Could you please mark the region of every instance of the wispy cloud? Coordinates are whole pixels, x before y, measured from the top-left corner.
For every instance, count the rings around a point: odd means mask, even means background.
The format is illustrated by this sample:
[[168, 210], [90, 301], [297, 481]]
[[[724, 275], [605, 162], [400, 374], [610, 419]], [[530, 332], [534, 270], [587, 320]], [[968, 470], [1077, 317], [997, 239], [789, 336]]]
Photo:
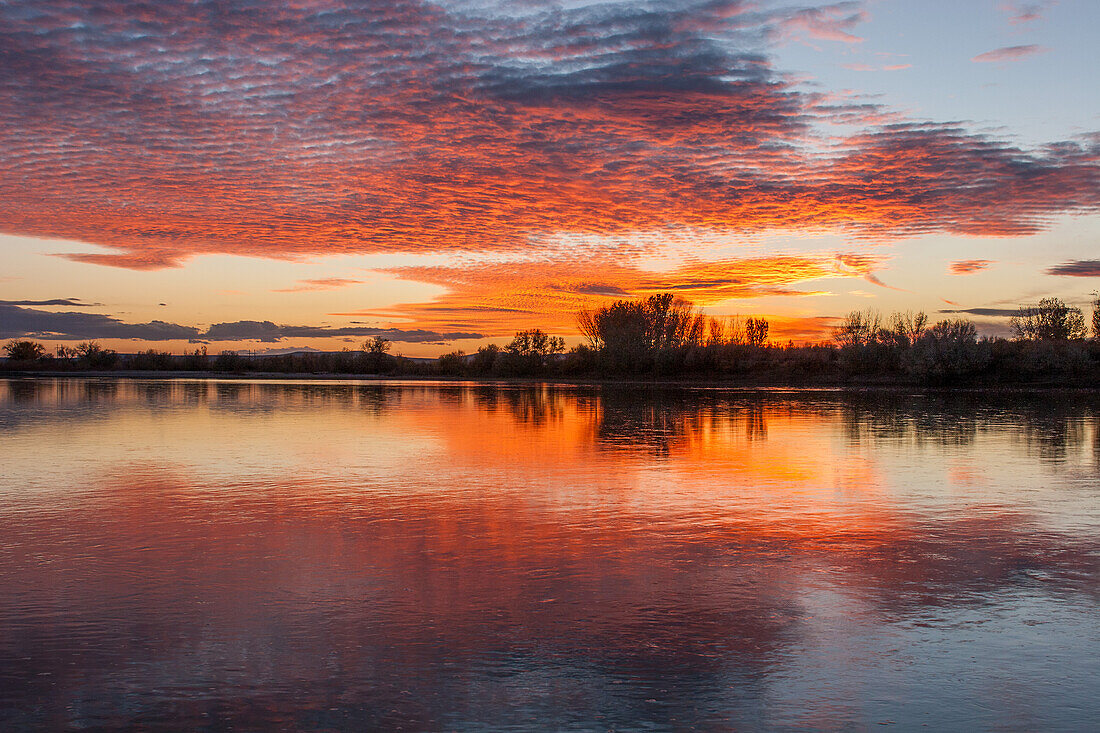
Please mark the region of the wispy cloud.
[[907, 63], [903, 64], [876, 65], [872, 65], [864, 63], [852, 63], [848, 64], [842, 64], [843, 68], [856, 71], [898, 71], [912, 68], [912, 64]]
[[330, 290], [342, 288], [352, 285], [362, 283], [362, 280], [334, 277], [329, 278], [311, 279], [302, 280], [288, 288], [276, 289], [271, 292], [289, 293]]
[[1024, 2], [1002, 1], [997, 4], [997, 9], [1003, 13], [1007, 14], [1009, 22], [1015, 24], [1027, 24], [1041, 19], [1044, 12], [1056, 3], [1051, 0], [1046, 0], [1039, 2]]
[[1003, 63], [1015, 61], [1037, 54], [1049, 51], [1049, 49], [1040, 45], [1030, 44], [1005, 47], [985, 52], [973, 57], [971, 61], [979, 63]]
[[1047, 274], [1080, 277], [1100, 277], [1100, 260], [1076, 260], [1063, 263], [1052, 267], [1047, 270]]
[[977, 259], [972, 260], [961, 260], [950, 263], [949, 268], [949, 272], [954, 275], [961, 275], [972, 274], [987, 269], [993, 262], [989, 260]]
[[843, 2], [824, 6], [789, 10], [782, 17], [777, 26], [780, 36], [789, 37], [804, 34], [814, 39], [853, 44], [862, 43], [865, 39], [851, 32], [860, 24], [867, 20], [868, 15], [859, 2]]

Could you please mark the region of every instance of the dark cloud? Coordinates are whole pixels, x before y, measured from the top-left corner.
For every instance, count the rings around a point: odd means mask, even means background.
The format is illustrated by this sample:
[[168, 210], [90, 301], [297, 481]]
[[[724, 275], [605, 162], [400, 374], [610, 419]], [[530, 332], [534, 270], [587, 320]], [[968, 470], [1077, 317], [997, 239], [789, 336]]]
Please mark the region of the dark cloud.
[[[798, 87], [770, 64], [769, 45], [801, 35], [853, 43], [865, 13], [857, 2], [777, 9], [735, 0], [596, 4], [572, 7], [494, 2], [439, 5], [421, 1], [307, 4], [190, 0], [101, 3], [43, 0], [0, 5], [0, 221], [5, 232], [106, 244], [110, 251], [66, 255], [75, 261], [143, 270], [176, 266], [197, 254], [218, 253], [283, 258], [312, 254], [522, 250], [556, 232], [607, 235], [672, 228], [746, 231], [832, 229], [863, 237], [899, 237], [931, 232], [1006, 235], [1033, 234], [1060, 213], [1096, 211], [1100, 203], [1096, 142], [1066, 142], [1031, 150], [955, 125], [880, 125], [884, 110], [865, 103], [841, 104]], [[865, 130], [823, 152], [814, 125], [823, 120], [865, 125]]]
[[623, 288], [619, 286], [606, 283], [582, 283], [571, 288], [571, 291], [583, 295], [589, 295], [619, 297], [629, 297], [629, 292]]
[[1009, 317], [1017, 315], [1020, 310], [1017, 308], [980, 308], [956, 309], [942, 309], [938, 312], [946, 314], [967, 314], [991, 317]]
[[3, 304], [0, 308], [0, 338], [11, 338], [26, 337], [65, 340], [110, 339], [137, 339], [150, 341], [183, 340], [198, 338], [200, 329], [156, 320], [147, 323], [129, 324], [108, 315], [73, 312], [52, 312]]
[[88, 303], [78, 298], [61, 298], [57, 299], [37, 300], [0, 300], [0, 305], [25, 306], [54, 306], [77, 307], [99, 307], [103, 305], [102, 303]]
[[1060, 264], [1052, 267], [1047, 270], [1047, 274], [1068, 276], [1085, 277], [1100, 277], [1100, 260], [1077, 260]]
[[342, 327], [277, 325], [269, 321], [241, 321], [215, 324], [205, 331], [197, 328], [156, 320], [146, 323], [126, 323], [112, 316], [74, 312], [55, 313], [0, 303], [0, 338], [37, 338], [63, 340], [128, 339], [151, 341], [184, 340], [195, 343], [206, 343], [214, 341], [250, 341], [275, 342], [290, 338], [313, 338], [382, 336], [394, 341], [424, 343], [438, 343], [461, 339], [481, 338], [482, 334], [470, 332], [442, 332], [420, 329], [377, 328], [360, 326]]
[[335, 327], [278, 325], [270, 321], [255, 321], [246, 320], [214, 324], [203, 334], [203, 338], [215, 341], [237, 341], [254, 340], [264, 342], [276, 342], [290, 338], [370, 337], [380, 336], [396, 341], [415, 343], [440, 343], [454, 340], [482, 338], [482, 334], [471, 332], [441, 332], [418, 329], [405, 330], [401, 329], [358, 326]]

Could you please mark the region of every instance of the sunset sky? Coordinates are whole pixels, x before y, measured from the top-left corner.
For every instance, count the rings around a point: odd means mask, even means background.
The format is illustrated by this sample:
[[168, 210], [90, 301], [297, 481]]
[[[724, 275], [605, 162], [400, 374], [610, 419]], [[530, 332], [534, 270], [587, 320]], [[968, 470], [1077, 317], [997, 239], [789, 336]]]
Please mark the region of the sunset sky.
[[1000, 0], [869, 0], [821, 5], [731, 1], [625, 2], [255, 0], [110, 2], [0, 1], [0, 340], [29, 336], [50, 345], [93, 339], [118, 350], [353, 348], [372, 335], [393, 339], [396, 353], [424, 356], [506, 340], [518, 329], [539, 327], [577, 342], [575, 311], [614, 300], [671, 290], [711, 313], [766, 316], [776, 340], [820, 341], [835, 318], [853, 309], [924, 310], [934, 319], [962, 314], [989, 335], [1004, 335], [1015, 307], [1052, 295], [1082, 307], [1100, 286], [1100, 48], [1100, 3], [1090, 0], [1015, 2]]

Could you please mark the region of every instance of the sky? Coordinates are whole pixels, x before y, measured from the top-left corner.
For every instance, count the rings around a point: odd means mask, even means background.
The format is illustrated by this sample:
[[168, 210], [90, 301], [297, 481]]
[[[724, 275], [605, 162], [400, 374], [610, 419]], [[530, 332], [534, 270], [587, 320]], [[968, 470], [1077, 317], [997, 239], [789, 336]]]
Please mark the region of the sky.
[[32, 337], [50, 346], [94, 339], [118, 351], [353, 349], [376, 334], [393, 340], [395, 353], [421, 357], [508, 340], [517, 329], [540, 328], [578, 342], [575, 312], [621, 299], [671, 291], [712, 314], [766, 317], [775, 341], [827, 340], [831, 324], [850, 310], [924, 310], [933, 318], [970, 317], [986, 335], [1007, 335], [1007, 318], [1018, 306], [1053, 296], [1084, 307], [1100, 284], [1100, 43], [1100, 3], [1087, 0], [1049, 2], [861, 0], [828, 4], [702, 0], [620, 2], [259, 0], [107, 2], [0, 2], [0, 339]]

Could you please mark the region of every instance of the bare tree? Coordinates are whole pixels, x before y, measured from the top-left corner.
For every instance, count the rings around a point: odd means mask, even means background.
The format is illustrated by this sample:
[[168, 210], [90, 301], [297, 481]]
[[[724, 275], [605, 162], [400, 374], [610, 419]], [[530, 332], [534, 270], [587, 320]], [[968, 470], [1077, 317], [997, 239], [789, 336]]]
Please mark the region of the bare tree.
[[751, 317], [746, 320], [745, 327], [747, 344], [754, 346], [762, 346], [766, 343], [769, 327], [768, 321], [762, 318], [755, 318]]
[[902, 348], [908, 348], [916, 344], [927, 329], [928, 319], [924, 312], [894, 312], [891, 317], [891, 335], [896, 345]]
[[390, 350], [392, 342], [380, 336], [376, 336], [367, 340], [363, 345], [363, 351], [369, 354], [384, 354]]
[[1092, 329], [1094, 338], [1100, 339], [1100, 292], [1096, 291], [1093, 291], [1092, 308], [1093, 308], [1092, 317]]
[[1038, 305], [1021, 307], [1009, 321], [1017, 339], [1024, 340], [1059, 340], [1082, 339], [1087, 337], [1087, 331], [1081, 309], [1069, 306], [1057, 298], [1047, 298], [1039, 301]]
[[717, 317], [713, 317], [709, 319], [707, 326], [707, 341], [708, 345], [722, 345], [727, 343], [728, 333], [726, 321]]
[[877, 311], [868, 310], [866, 311], [851, 311], [833, 331], [833, 340], [840, 348], [866, 345], [873, 342], [881, 330], [881, 317]]

